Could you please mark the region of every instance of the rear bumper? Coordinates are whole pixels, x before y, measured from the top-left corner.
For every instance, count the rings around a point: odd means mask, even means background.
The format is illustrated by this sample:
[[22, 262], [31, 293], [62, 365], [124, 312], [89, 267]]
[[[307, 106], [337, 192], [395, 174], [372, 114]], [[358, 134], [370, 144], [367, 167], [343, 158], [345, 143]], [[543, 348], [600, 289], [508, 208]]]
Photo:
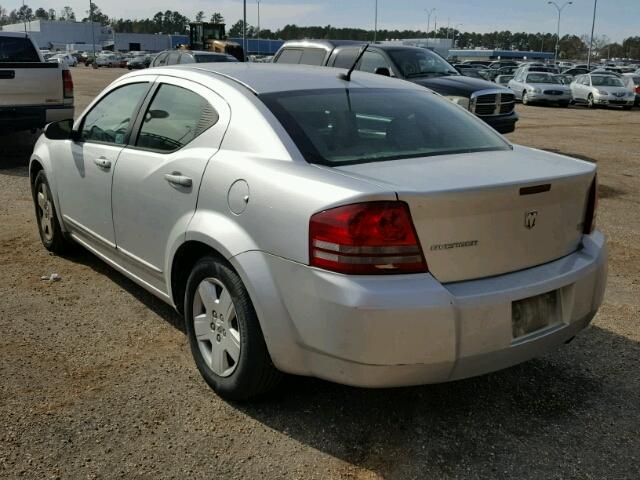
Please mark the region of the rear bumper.
[[505, 115], [487, 116], [477, 116], [482, 120], [500, 133], [504, 134], [513, 132], [515, 129], [516, 122], [520, 119], [515, 111], [510, 114]]
[[[349, 385], [368, 387], [388, 387], [443, 382], [487, 373], [525, 361], [569, 340], [588, 325], [602, 302], [607, 272], [605, 239], [597, 232], [584, 238], [582, 250], [559, 260], [526, 270], [490, 278], [442, 285], [429, 274], [380, 277], [350, 277], [320, 270], [259, 252], [248, 252], [233, 258], [232, 262], [243, 278], [255, 305], [272, 359], [278, 368], [289, 373], [314, 376]], [[516, 341], [512, 339], [511, 306], [514, 301], [548, 292], [559, 290], [562, 306], [561, 323], [536, 332]]]
[[73, 105], [60, 105], [58, 106], [39, 106], [17, 107], [0, 107], [0, 132], [6, 132], [26, 130], [43, 128], [47, 124], [51, 122], [74, 118], [74, 109]]

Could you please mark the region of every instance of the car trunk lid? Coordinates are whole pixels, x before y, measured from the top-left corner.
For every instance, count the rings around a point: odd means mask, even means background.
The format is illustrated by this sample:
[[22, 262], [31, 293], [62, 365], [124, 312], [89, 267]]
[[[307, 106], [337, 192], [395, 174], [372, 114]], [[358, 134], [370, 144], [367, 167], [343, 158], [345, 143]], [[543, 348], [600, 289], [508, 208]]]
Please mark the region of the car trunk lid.
[[343, 172], [395, 190], [400, 200], [407, 202], [431, 273], [441, 282], [454, 282], [498, 275], [539, 265], [567, 255], [579, 248], [590, 187], [595, 174], [595, 167], [591, 164], [548, 153], [515, 146], [513, 151], [498, 151], [441, 156], [344, 166], [337, 169]]

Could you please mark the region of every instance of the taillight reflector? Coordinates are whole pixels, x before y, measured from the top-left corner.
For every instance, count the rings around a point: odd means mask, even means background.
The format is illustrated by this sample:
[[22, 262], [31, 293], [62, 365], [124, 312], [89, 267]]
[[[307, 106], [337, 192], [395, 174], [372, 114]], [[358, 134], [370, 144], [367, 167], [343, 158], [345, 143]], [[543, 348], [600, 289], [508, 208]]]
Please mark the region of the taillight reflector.
[[310, 246], [310, 265], [325, 269], [347, 274], [393, 274], [427, 272], [427, 265], [415, 231], [407, 204], [399, 201], [380, 201], [354, 204], [338, 207], [315, 214], [311, 217], [309, 230]]
[[63, 92], [64, 98], [74, 98], [74, 86], [70, 70], [62, 70], [63, 86]]

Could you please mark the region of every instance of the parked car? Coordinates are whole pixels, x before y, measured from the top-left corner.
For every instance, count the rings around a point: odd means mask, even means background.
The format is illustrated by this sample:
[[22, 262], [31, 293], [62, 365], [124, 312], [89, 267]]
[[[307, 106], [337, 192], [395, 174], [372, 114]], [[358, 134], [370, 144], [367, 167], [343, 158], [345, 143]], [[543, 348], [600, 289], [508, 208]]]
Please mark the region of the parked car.
[[527, 72], [519, 71], [508, 84], [509, 88], [514, 91], [516, 98], [521, 100], [524, 105], [532, 103], [553, 103], [561, 107], [567, 107], [570, 103], [572, 98], [571, 93], [571, 88], [561, 82], [557, 76], [549, 73], [541, 72]]
[[51, 56], [46, 60], [49, 62], [58, 62], [62, 63], [63, 62], [70, 67], [76, 67], [78, 62], [74, 56], [68, 53], [58, 53], [60, 54], [55, 54]]
[[489, 68], [494, 69], [501, 69], [507, 67], [514, 68], [514, 71], [520, 64], [521, 63], [516, 61], [510, 60], [496, 60], [498, 61], [494, 61], [489, 64]]
[[574, 102], [577, 103], [587, 104], [590, 109], [600, 105], [605, 106], [620, 106], [624, 109], [628, 110], [632, 108], [635, 102], [635, 94], [628, 89], [617, 75], [593, 73], [579, 76], [570, 85]]
[[578, 76], [576, 75], [581, 75], [590, 73], [590, 70], [586, 68], [581, 68], [573, 67], [575, 68], [570, 68], [563, 71], [562, 72], [563, 75], [570, 75], [573, 77]]
[[623, 82], [635, 95], [635, 105], [640, 107], [640, 74], [629, 73], [623, 74], [622, 78]]
[[46, 63], [30, 36], [16, 32], [0, 32], [0, 133], [27, 130], [35, 130], [43, 127], [49, 122], [74, 118], [74, 90], [72, 77], [67, 63]]
[[487, 68], [493, 63], [492, 61], [472, 60], [468, 60], [463, 62], [461, 62], [465, 65], [473, 66], [481, 68]]
[[93, 68], [98, 68], [102, 67], [115, 68], [120, 66], [121, 59], [117, 55], [113, 54], [99, 54], [95, 59], [95, 60], [92, 64]]
[[159, 53], [150, 65], [154, 67], [181, 64], [200, 63], [223, 62], [239, 62], [234, 56], [223, 53], [218, 53], [207, 51], [179, 50], [172, 50]]
[[195, 363], [207, 384], [229, 399], [247, 399], [274, 387], [282, 372], [313, 376], [360, 387], [383, 387], [451, 381], [508, 367], [563, 345], [588, 325], [601, 304], [606, 281], [606, 242], [594, 225], [597, 201], [596, 164], [514, 145], [467, 111], [416, 84], [358, 72], [351, 77], [340, 71], [296, 65], [252, 64], [228, 62], [129, 73], [112, 83], [75, 122], [51, 123], [37, 143], [29, 167], [39, 232], [44, 246], [54, 253], [79, 243], [182, 314]]
[[508, 86], [509, 81], [513, 79], [515, 77], [512, 75], [498, 75], [494, 80], [495, 83], [505, 87], [509, 87]]
[[569, 85], [573, 82], [574, 78], [572, 75], [564, 74], [558, 74], [556, 75], [555, 75], [558, 79], [563, 85]]
[[[437, 92], [474, 113], [502, 134], [514, 131], [518, 117], [515, 111], [515, 99], [512, 92], [482, 78], [472, 78], [462, 75], [442, 57], [430, 50], [416, 47], [381, 45], [377, 44], [368, 46], [362, 57], [354, 67], [358, 70], [388, 76], [413, 82]], [[319, 65], [347, 69], [353, 66], [365, 45], [361, 42], [353, 42], [320, 40], [286, 41], [273, 58], [276, 64], [300, 64]]]
[[152, 59], [150, 55], [140, 55], [132, 58], [127, 62], [127, 67], [129, 70], [136, 69], [140, 69], [149, 68]]

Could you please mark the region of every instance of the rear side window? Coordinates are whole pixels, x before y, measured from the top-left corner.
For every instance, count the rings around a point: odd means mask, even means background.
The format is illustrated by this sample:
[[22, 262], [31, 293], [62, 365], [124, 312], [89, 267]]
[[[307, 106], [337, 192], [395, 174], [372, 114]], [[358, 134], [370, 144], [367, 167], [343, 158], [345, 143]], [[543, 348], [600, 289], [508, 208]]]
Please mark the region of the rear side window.
[[162, 66], [166, 65], [166, 61], [168, 56], [168, 53], [162, 53], [157, 56], [153, 62], [153, 66]]
[[136, 144], [137, 147], [164, 152], [169, 152], [177, 150], [190, 142], [209, 128], [216, 124], [219, 118], [218, 114], [208, 101], [199, 95], [189, 90], [169, 84], [163, 84], [158, 90], [149, 106], [144, 118]]
[[299, 64], [302, 56], [302, 50], [298, 49], [284, 49], [281, 53], [277, 59], [277, 63], [294, 64]]
[[18, 37], [0, 37], [0, 62], [40, 62], [40, 59], [32, 43], [28, 38]]
[[136, 108], [146, 94], [149, 87], [148, 83], [137, 83], [123, 86], [111, 92], [97, 103], [84, 119], [82, 124], [81, 135], [82, 140], [90, 142], [98, 142], [119, 145], [123, 145], [126, 141], [126, 137], [131, 119], [136, 113]]
[[179, 52], [174, 52], [169, 54], [166, 61], [166, 65], [174, 65], [178, 63], [178, 61], [180, 54]]
[[372, 52], [366, 51], [364, 54], [359, 67], [359, 70], [371, 73], [375, 73], [378, 68], [386, 68], [391, 69], [390, 65], [384, 57], [380, 54], [376, 52]]
[[326, 51], [322, 49], [308, 48], [310, 49], [304, 49], [300, 62], [300, 64], [321, 66], [324, 65], [324, 60], [326, 55]]
[[348, 69], [352, 67], [358, 55], [359, 50], [350, 48], [339, 51], [334, 58], [333, 63], [334, 68], [341, 68]]

